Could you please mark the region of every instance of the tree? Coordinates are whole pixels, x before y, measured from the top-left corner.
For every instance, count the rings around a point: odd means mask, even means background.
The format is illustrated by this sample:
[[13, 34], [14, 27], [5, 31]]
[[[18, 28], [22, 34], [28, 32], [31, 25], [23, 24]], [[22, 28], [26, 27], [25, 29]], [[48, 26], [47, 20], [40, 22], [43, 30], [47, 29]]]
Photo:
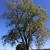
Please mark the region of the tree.
[[[38, 37], [38, 38], [36, 38], [36, 44], [38, 44], [39, 42], [42, 42], [39, 39], [43, 39], [44, 40], [44, 37], [47, 37], [49, 35], [47, 34], [48, 33], [45, 27], [45, 23], [47, 19], [47, 14], [46, 11], [40, 7], [37, 7], [37, 6], [33, 5], [31, 0], [9, 0], [7, 4], [7, 8], [9, 9], [3, 14], [4, 18], [9, 19], [9, 26], [14, 26], [14, 28], [9, 31], [9, 34], [5, 35], [3, 37], [4, 38], [4, 41], [5, 43], [11, 43], [12, 45], [16, 43], [16, 40], [18, 43], [24, 44], [26, 46], [26, 50], [29, 50], [29, 46], [30, 46], [32, 40], [32, 36]], [[43, 44], [40, 44], [36, 46], [39, 46]], [[21, 41], [18, 40], [18, 39], [21, 39]], [[39, 38], [40, 36], [41, 38]], [[39, 49], [40, 47], [38, 47]], [[37, 42], [37, 41], [39, 41]], [[39, 39], [38, 39], [39, 38]]]

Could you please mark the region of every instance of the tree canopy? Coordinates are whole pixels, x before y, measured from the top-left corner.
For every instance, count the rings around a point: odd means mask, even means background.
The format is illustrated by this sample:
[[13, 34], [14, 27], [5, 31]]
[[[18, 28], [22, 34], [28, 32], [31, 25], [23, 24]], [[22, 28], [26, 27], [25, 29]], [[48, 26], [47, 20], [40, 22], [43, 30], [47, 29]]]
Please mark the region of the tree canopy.
[[[14, 28], [9, 31], [9, 34], [3, 36], [5, 44], [6, 42], [7, 44], [7, 42], [12, 44], [16, 43], [16, 40], [18, 43], [22, 43], [29, 47], [29, 45], [30, 45], [32, 40], [32, 36], [35, 36], [36, 38], [36, 42], [37, 46], [38, 46], [42, 45], [45, 37], [49, 37], [47, 36], [49, 35], [47, 30], [45, 26], [45, 24], [47, 20], [47, 14], [45, 10], [39, 6], [37, 6], [33, 5], [32, 0], [8, 0], [7, 5], [7, 9], [9, 10], [5, 11], [5, 13], [3, 15], [4, 18], [9, 19], [9, 26], [13, 26], [14, 24]], [[17, 40], [19, 39], [21, 39], [21, 41]]]

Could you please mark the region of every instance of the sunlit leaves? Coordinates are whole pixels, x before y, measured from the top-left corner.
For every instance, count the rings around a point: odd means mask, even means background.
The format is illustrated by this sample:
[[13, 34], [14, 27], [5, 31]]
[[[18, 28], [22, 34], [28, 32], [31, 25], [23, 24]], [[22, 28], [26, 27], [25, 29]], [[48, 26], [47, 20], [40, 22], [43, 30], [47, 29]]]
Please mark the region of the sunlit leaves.
[[[5, 37], [5, 40], [3, 41], [10, 42], [11, 44], [14, 44], [16, 39], [17, 40], [18, 38], [20, 38], [20, 36], [24, 44], [26, 44], [27, 45], [28, 44], [29, 45], [32, 40], [32, 36], [34, 35], [35, 37], [39, 36], [40, 38], [35, 39], [37, 40], [37, 43], [40, 43], [39, 45], [41, 45], [41, 41], [43, 40], [44, 37], [47, 37], [49, 35], [47, 34], [47, 30], [45, 29], [45, 23], [47, 18], [47, 14], [46, 11], [41, 8], [41, 7], [38, 7], [32, 4], [31, 0], [21, 0], [18, 2], [16, 1], [16, 2], [14, 0], [11, 0], [11, 1], [9, 0], [8, 5], [7, 4], [8, 12], [7, 12], [4, 14], [5, 18], [8, 18], [10, 22], [9, 25], [13, 26], [12, 25], [15, 25], [15, 31], [14, 30], [10, 30], [10, 31], [8, 35], [4, 36]], [[21, 2], [21, 1], [23, 1]], [[37, 32], [35, 33], [35, 32]], [[38, 34], [38, 33], [40, 33]], [[14, 3], [15, 2], [15, 3]], [[17, 3], [18, 3], [18, 4]], [[39, 35], [40, 34], [40, 35]], [[35, 36], [36, 35], [36, 36]], [[41, 36], [41, 37], [40, 36]]]

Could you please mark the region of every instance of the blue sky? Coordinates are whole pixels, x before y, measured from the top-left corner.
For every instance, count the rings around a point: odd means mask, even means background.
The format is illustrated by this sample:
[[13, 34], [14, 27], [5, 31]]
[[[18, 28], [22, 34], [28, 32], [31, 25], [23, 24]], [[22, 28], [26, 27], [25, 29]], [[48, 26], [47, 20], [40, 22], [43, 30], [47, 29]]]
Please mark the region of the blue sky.
[[[10, 50], [15, 50], [15, 46], [13, 47], [12, 47], [9, 45], [8, 44], [5, 46], [2, 45], [3, 42], [1, 40], [1, 36], [7, 33], [9, 31], [7, 30], [11, 28], [6, 29], [8, 28], [5, 26], [7, 24], [6, 20], [0, 19], [0, 49], [3, 50], [3, 49]], [[50, 15], [50, 0], [34, 0], [34, 3], [37, 5], [39, 5], [46, 9], [46, 10], [48, 14], [49, 17]], [[5, 5], [6, 1], [7, 0], [0, 0], [0, 17], [6, 10], [6, 8], [2, 5]], [[44, 47], [45, 48], [50, 48], [50, 40], [49, 38]], [[47, 27], [50, 31], [50, 17], [47, 22]]]

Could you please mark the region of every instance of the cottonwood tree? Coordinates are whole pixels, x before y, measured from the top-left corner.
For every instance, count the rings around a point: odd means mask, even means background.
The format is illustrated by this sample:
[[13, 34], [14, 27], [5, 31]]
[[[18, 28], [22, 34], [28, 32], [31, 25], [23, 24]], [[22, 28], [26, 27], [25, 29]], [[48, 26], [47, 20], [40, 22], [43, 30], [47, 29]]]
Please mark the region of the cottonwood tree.
[[[4, 12], [3, 17], [4, 18], [8, 19], [9, 21], [9, 26], [13, 26], [14, 28], [9, 31], [9, 34], [3, 36], [4, 42], [4, 43], [8, 43], [15, 44], [17, 41], [19, 44], [25, 44], [23, 45], [27, 47], [23, 47], [27, 49], [25, 50], [29, 50], [29, 46], [30, 46], [32, 40], [32, 36], [35, 36], [36, 38], [35, 37], [36, 41], [35, 39], [37, 46], [40, 46], [44, 43], [41, 42], [45, 40], [43, 39], [48, 36], [48, 33], [46, 27], [45, 29], [45, 25], [47, 18], [47, 14], [45, 10], [40, 7], [33, 5], [32, 0], [8, 0], [7, 5], [6, 3], [7, 9], [8, 10]], [[41, 47], [37, 47], [39, 48]], [[18, 40], [19, 39], [21, 40]], [[22, 45], [20, 45], [20, 46], [21, 46]]]

